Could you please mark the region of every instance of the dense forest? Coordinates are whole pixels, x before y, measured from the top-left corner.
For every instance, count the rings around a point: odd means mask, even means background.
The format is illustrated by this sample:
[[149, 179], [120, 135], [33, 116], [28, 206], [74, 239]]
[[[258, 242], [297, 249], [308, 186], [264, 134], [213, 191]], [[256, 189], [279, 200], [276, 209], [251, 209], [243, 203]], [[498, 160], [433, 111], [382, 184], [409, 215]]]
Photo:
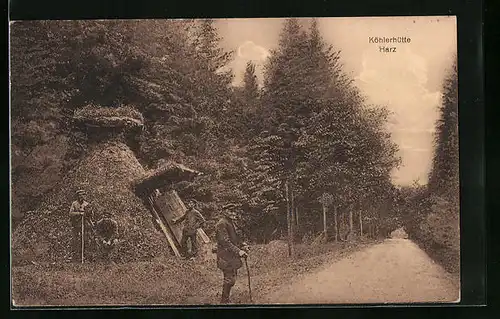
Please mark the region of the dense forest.
[[429, 185], [401, 188], [394, 186], [390, 174], [400, 163], [397, 146], [385, 128], [389, 113], [383, 106], [369, 105], [342, 66], [340, 50], [324, 41], [315, 19], [305, 25], [300, 20], [288, 19], [283, 23], [278, 46], [271, 53], [264, 67], [264, 83], [258, 84], [254, 64], [248, 62], [241, 86], [233, 86], [233, 72], [229, 66], [233, 53], [220, 48], [221, 39], [214, 20], [70, 21], [24, 21], [11, 24], [12, 215], [14, 227], [23, 217], [24, 213], [35, 209], [60, 182], [71, 177], [68, 173], [86, 152], [86, 136], [73, 129], [72, 118], [75, 111], [93, 105], [102, 108], [131, 107], [143, 114], [145, 127], [139, 137], [130, 138], [128, 143], [145, 168], [154, 168], [171, 161], [184, 164], [205, 174], [191, 183], [183, 182], [175, 186], [181, 197], [196, 199], [209, 220], [208, 233], [220, 206], [231, 201], [243, 205], [239, 225], [253, 242], [265, 242], [283, 237], [292, 226], [298, 242], [326, 230], [330, 239], [345, 240], [361, 235], [382, 236], [404, 224], [410, 232], [422, 234], [420, 226], [441, 202], [450, 213], [439, 218], [458, 218], [458, 152], [456, 66], [446, 81], [433, 165]]

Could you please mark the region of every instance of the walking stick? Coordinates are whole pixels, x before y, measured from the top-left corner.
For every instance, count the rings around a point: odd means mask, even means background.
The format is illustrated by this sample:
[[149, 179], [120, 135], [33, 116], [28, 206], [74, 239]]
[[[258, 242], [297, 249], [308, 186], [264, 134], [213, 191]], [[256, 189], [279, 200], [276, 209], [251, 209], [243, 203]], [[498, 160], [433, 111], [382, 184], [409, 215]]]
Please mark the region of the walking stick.
[[84, 261], [84, 216], [82, 213], [81, 222], [82, 220], [81, 231], [81, 262], [83, 265]]
[[250, 278], [250, 274], [248, 265], [247, 261], [247, 257], [244, 258], [245, 265], [247, 272], [248, 282], [249, 296], [251, 304], [253, 302], [252, 300], [251, 283]]

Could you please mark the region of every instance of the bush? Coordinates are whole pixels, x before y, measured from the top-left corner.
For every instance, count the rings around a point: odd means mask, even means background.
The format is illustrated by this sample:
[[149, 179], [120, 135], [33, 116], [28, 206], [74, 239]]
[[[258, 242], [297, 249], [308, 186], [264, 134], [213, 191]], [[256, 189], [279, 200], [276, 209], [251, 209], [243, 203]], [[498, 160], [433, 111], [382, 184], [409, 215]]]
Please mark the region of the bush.
[[438, 196], [430, 195], [426, 204], [428, 210], [426, 214], [417, 219], [418, 223], [414, 223], [411, 228], [408, 228], [412, 239], [416, 241], [431, 257], [439, 262], [451, 273], [459, 273], [460, 259], [460, 243], [459, 220], [459, 210], [458, 205]]

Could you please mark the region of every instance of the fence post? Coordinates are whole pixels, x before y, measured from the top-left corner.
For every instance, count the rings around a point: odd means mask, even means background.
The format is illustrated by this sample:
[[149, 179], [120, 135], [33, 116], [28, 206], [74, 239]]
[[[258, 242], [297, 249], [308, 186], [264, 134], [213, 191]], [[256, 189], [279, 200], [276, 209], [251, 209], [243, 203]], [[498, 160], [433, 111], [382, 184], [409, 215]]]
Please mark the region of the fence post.
[[290, 206], [288, 192], [288, 182], [287, 180], [285, 186], [286, 200], [287, 206], [287, 210], [286, 215], [287, 213], [287, 218], [288, 246], [288, 254], [290, 258], [292, 255], [292, 250], [291, 243], [292, 245], [291, 236], [291, 229], [290, 210]]

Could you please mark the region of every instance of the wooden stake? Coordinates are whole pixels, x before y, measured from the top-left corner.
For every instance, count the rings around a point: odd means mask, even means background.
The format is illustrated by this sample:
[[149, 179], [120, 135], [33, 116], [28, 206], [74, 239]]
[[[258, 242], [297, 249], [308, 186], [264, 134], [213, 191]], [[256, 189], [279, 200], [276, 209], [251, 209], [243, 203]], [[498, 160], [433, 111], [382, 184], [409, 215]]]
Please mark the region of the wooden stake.
[[339, 232], [338, 228], [337, 211], [337, 207], [335, 206], [333, 207], [334, 211], [334, 224], [335, 239], [336, 243], [338, 240], [338, 232]]
[[81, 249], [81, 262], [83, 265], [84, 261], [84, 244], [85, 240], [84, 233], [84, 215], [81, 215]]
[[292, 256], [291, 241], [291, 231], [290, 210], [290, 206], [288, 192], [288, 180], [285, 185], [286, 198], [287, 208], [287, 213], [286, 211], [287, 217], [287, 221], [288, 241], [288, 254], [290, 258]]
[[294, 209], [294, 193], [292, 188], [290, 194], [291, 192], [290, 218], [290, 231], [291, 235], [292, 256], [294, 252], [293, 245], [295, 237], [295, 229], [294, 222], [295, 224]]
[[325, 242], [326, 242], [328, 238], [327, 237], [327, 232], [326, 215], [326, 210], [325, 201], [324, 197], [322, 202], [323, 214], [323, 220], [324, 230], [324, 234]]

